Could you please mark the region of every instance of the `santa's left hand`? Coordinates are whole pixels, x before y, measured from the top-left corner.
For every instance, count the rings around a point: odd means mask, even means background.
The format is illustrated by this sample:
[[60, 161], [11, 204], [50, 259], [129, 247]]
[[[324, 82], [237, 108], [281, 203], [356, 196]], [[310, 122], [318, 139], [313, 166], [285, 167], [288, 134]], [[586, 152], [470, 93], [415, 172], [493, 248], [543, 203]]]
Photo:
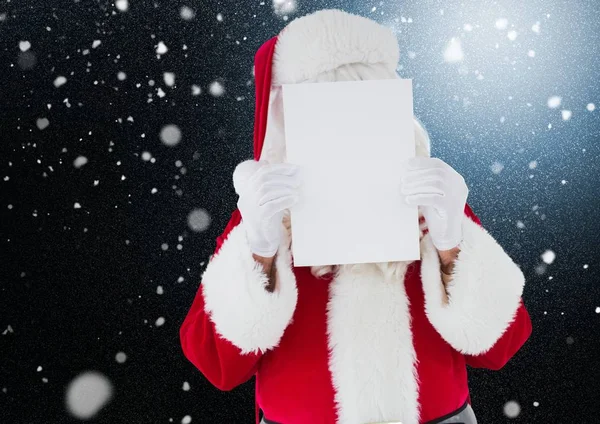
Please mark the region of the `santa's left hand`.
[[448, 164], [438, 158], [416, 157], [408, 160], [402, 179], [401, 193], [405, 196], [406, 204], [419, 206], [426, 221], [429, 233], [433, 243], [437, 250], [450, 250], [458, 246], [462, 238], [462, 223], [465, 206], [469, 190], [463, 177]]

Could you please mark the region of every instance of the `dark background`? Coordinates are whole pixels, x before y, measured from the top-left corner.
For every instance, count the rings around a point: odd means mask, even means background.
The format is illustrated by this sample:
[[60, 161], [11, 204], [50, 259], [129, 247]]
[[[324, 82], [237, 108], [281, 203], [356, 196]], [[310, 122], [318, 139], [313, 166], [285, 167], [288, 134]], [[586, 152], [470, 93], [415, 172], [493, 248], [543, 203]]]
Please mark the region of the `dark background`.
[[[235, 165], [251, 156], [254, 91], [252, 61], [255, 50], [293, 18], [321, 8], [336, 7], [374, 19], [396, 30], [401, 48], [400, 74], [414, 83], [415, 111], [431, 134], [434, 156], [441, 157], [464, 175], [470, 187], [469, 202], [484, 225], [523, 269], [528, 280], [524, 295], [535, 329], [525, 348], [500, 372], [471, 371], [472, 400], [480, 423], [598, 423], [600, 415], [600, 298], [599, 276], [600, 110], [587, 104], [600, 103], [600, 5], [595, 1], [442, 1], [351, 2], [297, 1], [295, 11], [282, 11], [271, 1], [130, 1], [126, 11], [109, 1], [0, 1], [0, 166], [1, 208], [0, 347], [0, 423], [74, 423], [65, 402], [67, 386], [83, 372], [96, 371], [110, 384], [111, 400], [90, 422], [98, 423], [180, 423], [186, 415], [195, 423], [251, 423], [254, 416], [253, 383], [223, 394], [212, 387], [181, 353], [178, 330], [190, 306], [206, 261], [236, 202], [230, 178]], [[160, 132], [167, 125], [177, 125], [182, 141], [173, 147], [161, 142]], [[453, 37], [465, 56], [458, 62], [444, 61], [444, 52]], [[175, 86], [167, 86], [163, 73], [175, 73]], [[183, 5], [196, 13], [192, 19], [180, 16]], [[550, 109], [548, 98], [559, 95], [562, 104]], [[187, 218], [197, 210], [211, 219], [197, 220]], [[163, 55], [155, 53], [160, 40], [169, 48]], [[82, 167], [73, 166], [80, 155], [88, 160]], [[53, 84], [60, 75], [68, 80], [62, 87]], [[517, 404], [521, 411], [515, 419], [508, 416]], [[116, 360], [119, 352], [126, 354], [126, 362]]]

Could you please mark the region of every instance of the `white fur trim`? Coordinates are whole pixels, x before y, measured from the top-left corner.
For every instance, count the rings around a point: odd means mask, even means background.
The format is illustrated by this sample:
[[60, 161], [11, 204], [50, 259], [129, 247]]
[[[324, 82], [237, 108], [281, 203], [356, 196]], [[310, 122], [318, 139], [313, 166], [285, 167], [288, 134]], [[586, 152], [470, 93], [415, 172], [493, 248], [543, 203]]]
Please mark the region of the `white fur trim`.
[[278, 252], [275, 265], [277, 273], [276, 290], [271, 294], [264, 288], [268, 283], [268, 278], [261, 266], [254, 260], [247, 240], [243, 222], [231, 231], [221, 248], [208, 265], [202, 277], [202, 287], [205, 300], [205, 309], [220, 335], [242, 350], [242, 353], [257, 352], [264, 352], [277, 346], [294, 313], [298, 295], [295, 277], [291, 265], [291, 255], [288, 246], [287, 240], [283, 240]]
[[319, 11], [296, 19], [286, 26], [278, 36], [273, 59], [272, 79], [274, 85], [301, 82], [314, 77], [323, 72], [330, 71], [342, 65], [359, 62], [367, 64], [384, 64], [392, 73], [396, 69], [399, 59], [399, 46], [395, 35], [390, 29], [370, 19], [338, 10], [332, 9]]
[[405, 264], [398, 277], [384, 280], [382, 273], [373, 267], [363, 272], [341, 271], [330, 285], [328, 309], [328, 340], [330, 353], [329, 366], [332, 376], [339, 424], [361, 424], [375, 422], [400, 421], [404, 424], [419, 424], [418, 389], [415, 354], [412, 339], [409, 304], [404, 285]]
[[422, 259], [421, 270], [422, 283], [425, 295], [426, 313], [431, 323], [445, 340], [458, 351], [465, 354], [476, 355], [487, 352], [503, 334], [513, 320], [519, 305], [525, 281], [523, 273], [491, 235], [484, 229], [465, 215], [463, 221], [463, 241], [459, 244], [460, 252], [455, 262], [451, 281], [447, 289], [449, 304], [444, 303], [439, 257], [428, 233], [421, 242]]

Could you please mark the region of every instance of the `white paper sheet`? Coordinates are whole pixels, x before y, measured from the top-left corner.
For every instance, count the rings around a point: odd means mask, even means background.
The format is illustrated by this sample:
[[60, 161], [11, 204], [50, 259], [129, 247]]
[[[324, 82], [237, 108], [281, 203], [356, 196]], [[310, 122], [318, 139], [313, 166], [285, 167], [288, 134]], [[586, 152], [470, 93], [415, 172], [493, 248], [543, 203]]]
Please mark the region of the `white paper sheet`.
[[412, 90], [412, 80], [387, 80], [297, 84], [283, 85], [283, 94], [287, 161], [299, 165], [303, 180], [300, 202], [291, 209], [292, 245], [295, 266], [306, 266], [416, 260], [420, 258], [418, 215], [417, 206], [407, 206], [400, 196], [400, 181], [403, 162], [415, 154]]

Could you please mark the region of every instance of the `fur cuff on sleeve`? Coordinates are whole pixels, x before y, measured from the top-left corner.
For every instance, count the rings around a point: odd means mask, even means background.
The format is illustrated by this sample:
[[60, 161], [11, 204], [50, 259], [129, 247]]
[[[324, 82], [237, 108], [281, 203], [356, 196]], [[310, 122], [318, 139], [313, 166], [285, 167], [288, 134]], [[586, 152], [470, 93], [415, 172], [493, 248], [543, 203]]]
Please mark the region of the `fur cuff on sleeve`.
[[218, 252], [208, 265], [202, 277], [202, 287], [205, 300], [205, 310], [212, 320], [219, 335], [226, 339], [236, 346], [244, 353], [255, 353], [264, 352], [277, 346], [294, 313], [297, 300], [297, 287], [291, 264], [291, 254], [285, 237], [279, 248], [275, 264], [277, 272], [276, 290], [271, 294], [265, 288], [268, 283], [268, 278], [261, 266], [254, 260], [247, 240], [243, 222], [232, 230]]
[[439, 256], [428, 233], [423, 239], [421, 246], [422, 252], [421, 275], [425, 298], [426, 313], [431, 323], [445, 340], [454, 348], [463, 354], [476, 355], [487, 352], [503, 334], [513, 320], [519, 305], [525, 281], [523, 274], [520, 269], [490, 234], [483, 228], [465, 216], [463, 222], [463, 241], [459, 244], [460, 252], [455, 262], [451, 281], [446, 289], [448, 300], [446, 304], [440, 268]]

